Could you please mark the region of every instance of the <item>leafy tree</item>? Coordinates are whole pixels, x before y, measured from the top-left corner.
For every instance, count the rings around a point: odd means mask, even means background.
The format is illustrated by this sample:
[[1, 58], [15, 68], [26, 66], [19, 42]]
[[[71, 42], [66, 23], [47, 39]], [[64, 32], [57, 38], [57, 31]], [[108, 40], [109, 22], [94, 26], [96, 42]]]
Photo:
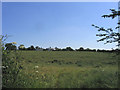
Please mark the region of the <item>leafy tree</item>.
[[84, 48], [83, 47], [79, 47], [81, 48], [77, 49], [77, 51], [84, 51]]
[[21, 50], [25, 50], [25, 46], [23, 44], [19, 46], [18, 49]]
[[32, 44], [30, 48], [32, 49], [30, 50], [35, 50], [34, 46]]
[[67, 50], [64, 48], [60, 50], [65, 51]]
[[96, 49], [92, 49], [94, 50], [90, 50], [96, 52]]
[[35, 50], [34, 46], [32, 44], [31, 46], [26, 49], [28, 50]]
[[55, 46], [55, 51], [61, 51], [61, 49], [56, 47]]
[[12, 43], [7, 43], [5, 44], [6, 50], [16, 50], [18, 48]]
[[30, 48], [32, 49], [30, 50], [35, 50], [34, 46], [32, 44]]
[[[98, 42], [101, 41], [106, 41], [104, 44], [116, 42], [118, 42], [118, 45], [116, 46], [120, 46], [120, 33], [116, 32], [114, 32], [116, 31], [111, 28], [105, 29], [104, 27], [100, 27], [93, 24], [91, 25], [98, 29], [99, 32], [104, 32], [102, 33], [97, 34], [95, 35], [101, 37], [101, 39], [97, 40]], [[103, 15], [102, 17], [106, 18], [110, 18], [111, 17], [113, 19], [118, 16], [120, 16], [120, 11], [116, 11], [115, 9], [110, 9], [112, 13], [108, 15]], [[118, 26], [114, 28], [116, 29], [120, 28], [120, 22], [116, 23], [118, 24]]]
[[66, 51], [75, 51], [70, 47], [66, 47]]
[[40, 49], [40, 47], [38, 46], [36, 46], [35, 49]]
[[91, 49], [87, 48], [86, 47], [85, 51], [91, 51]]

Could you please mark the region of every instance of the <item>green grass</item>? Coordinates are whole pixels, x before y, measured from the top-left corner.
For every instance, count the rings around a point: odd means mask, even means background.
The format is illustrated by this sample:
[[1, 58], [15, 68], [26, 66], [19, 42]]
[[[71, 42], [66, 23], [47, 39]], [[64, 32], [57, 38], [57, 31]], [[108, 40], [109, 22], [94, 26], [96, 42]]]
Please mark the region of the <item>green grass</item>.
[[[16, 85], [13, 87], [34, 88], [117, 88], [117, 79], [118, 71], [117, 58], [114, 53], [93, 52], [87, 52], [67, 51], [19, 51], [20, 57], [20, 61], [22, 61], [23, 70], [20, 72], [16, 81]], [[35, 68], [35, 66], [40, 66], [37, 68]]]

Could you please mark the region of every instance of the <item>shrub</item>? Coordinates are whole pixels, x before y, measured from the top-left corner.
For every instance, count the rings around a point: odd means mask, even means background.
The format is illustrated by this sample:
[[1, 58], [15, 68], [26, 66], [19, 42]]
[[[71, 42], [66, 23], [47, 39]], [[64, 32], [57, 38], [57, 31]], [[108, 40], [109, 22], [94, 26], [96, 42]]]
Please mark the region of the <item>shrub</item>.
[[[3, 47], [2, 54], [2, 82], [3, 88], [12, 88], [16, 87], [16, 83], [15, 83], [17, 79], [18, 74], [22, 68], [21, 64], [20, 66], [19, 55], [16, 50], [11, 50], [7, 49], [9, 50], [4, 50], [4, 42], [2, 42], [2, 45], [1, 46]], [[3, 37], [2, 40], [2, 41], [5, 41], [3, 39], [7, 37]]]

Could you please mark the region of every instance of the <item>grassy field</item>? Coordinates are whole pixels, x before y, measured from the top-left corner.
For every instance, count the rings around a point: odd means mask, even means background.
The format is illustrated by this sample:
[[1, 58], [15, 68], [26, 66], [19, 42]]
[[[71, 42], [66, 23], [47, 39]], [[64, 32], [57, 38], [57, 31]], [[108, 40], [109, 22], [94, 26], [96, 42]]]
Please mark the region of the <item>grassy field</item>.
[[117, 88], [118, 67], [116, 54], [115, 53], [101, 52], [97, 52], [77, 51], [19, 51], [20, 57], [19, 61], [20, 60], [22, 64], [23, 68], [21, 72], [19, 74], [15, 83], [16, 83], [14, 87], [33, 88]]

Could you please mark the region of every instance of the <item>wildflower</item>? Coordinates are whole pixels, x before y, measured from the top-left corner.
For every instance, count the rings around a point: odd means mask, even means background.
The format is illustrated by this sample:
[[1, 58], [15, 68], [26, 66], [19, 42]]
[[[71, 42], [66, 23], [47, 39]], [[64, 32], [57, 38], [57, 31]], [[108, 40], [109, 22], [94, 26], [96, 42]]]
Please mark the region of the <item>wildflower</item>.
[[38, 73], [38, 71], [35, 72]]
[[7, 68], [4, 66], [2, 66], [2, 68]]
[[40, 66], [35, 66], [35, 68], [38, 68]]
[[16, 42], [12, 42], [12, 44], [18, 44]]

